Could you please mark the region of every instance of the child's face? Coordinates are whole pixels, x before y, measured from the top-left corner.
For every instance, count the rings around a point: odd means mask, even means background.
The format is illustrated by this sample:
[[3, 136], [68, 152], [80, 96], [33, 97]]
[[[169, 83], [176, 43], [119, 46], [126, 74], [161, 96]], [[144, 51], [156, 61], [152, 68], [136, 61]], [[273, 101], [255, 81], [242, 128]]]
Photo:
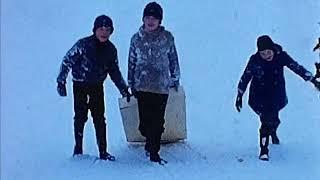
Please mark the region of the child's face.
[[111, 27], [103, 27], [105, 26], [97, 28], [95, 34], [97, 38], [98, 38], [100, 42], [106, 42], [109, 38], [111, 34]]
[[267, 50], [259, 51], [259, 53], [262, 58], [263, 59], [267, 61], [272, 61], [274, 56], [274, 51], [269, 49], [265, 49]]
[[155, 30], [159, 27], [160, 21], [161, 20], [154, 18], [156, 17], [150, 16], [145, 16], [143, 19], [144, 27], [147, 32], [150, 32]]

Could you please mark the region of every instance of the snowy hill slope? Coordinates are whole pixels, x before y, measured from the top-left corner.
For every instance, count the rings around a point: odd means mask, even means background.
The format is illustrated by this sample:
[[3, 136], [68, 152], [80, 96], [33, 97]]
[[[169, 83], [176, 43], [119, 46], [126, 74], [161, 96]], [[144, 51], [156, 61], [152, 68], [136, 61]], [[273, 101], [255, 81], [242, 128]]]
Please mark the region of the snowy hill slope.
[[97, 152], [92, 121], [88, 121], [85, 131], [85, 153], [91, 156], [77, 161], [70, 157], [73, 149], [72, 118], [72, 92], [70, 78], [68, 82], [68, 98], [62, 98], [57, 95], [55, 79], [63, 56], [77, 39], [91, 34], [94, 19], [97, 15], [104, 14], [110, 15], [114, 21], [115, 31], [111, 38], [118, 49], [121, 70], [125, 78], [127, 73], [127, 58], [130, 38], [138, 29], [141, 24], [142, 12], [147, 1], [131, 1], [117, 0], [91, 2], [87, 1], [65, 1], [59, 0], [48, 2], [37, 0], [26, 1], [16, 0], [2, 0], [1, 5], [1, 179], [7, 180], [62, 179], [219, 179], [290, 179], [303, 180], [320, 178], [320, 143], [318, 139], [320, 126], [319, 92], [315, 91], [311, 84], [305, 82], [291, 72], [286, 70], [287, 90], [290, 104], [279, 114], [282, 122], [278, 131], [282, 144], [278, 146], [270, 145], [270, 162], [262, 162], [257, 159], [258, 149], [258, 119], [246, 103], [240, 114], [235, 111], [234, 102], [238, 80], [250, 55], [256, 51], [255, 45], [257, 36], [269, 33], [293, 57], [308, 69], [313, 71], [313, 64], [319, 56], [311, 51], [320, 33], [318, 23], [320, 19], [320, 2], [309, 0], [304, 1], [294, 0], [238, 1], [234, 0], [214, 1], [207, 0], [197, 1], [159, 1], [164, 10], [163, 25], [174, 34], [181, 65], [182, 81], [187, 97], [187, 113], [188, 139], [185, 143], [163, 145], [160, 153], [170, 163], [163, 167], [149, 162], [144, 156], [141, 146], [127, 144], [116, 99], [120, 96], [110, 79], [105, 83], [107, 124], [108, 128], [108, 150], [118, 158], [116, 162], [92, 162]]

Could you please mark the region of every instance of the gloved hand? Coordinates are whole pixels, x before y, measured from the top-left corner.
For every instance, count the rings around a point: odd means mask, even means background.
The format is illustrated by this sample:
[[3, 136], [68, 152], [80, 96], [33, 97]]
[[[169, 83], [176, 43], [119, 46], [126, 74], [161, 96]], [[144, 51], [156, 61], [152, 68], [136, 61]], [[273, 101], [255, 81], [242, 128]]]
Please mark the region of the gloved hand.
[[238, 93], [236, 100], [236, 101], [235, 105], [238, 112], [240, 112], [242, 107], [242, 95]]
[[122, 96], [125, 97], [126, 97], [128, 104], [130, 101], [130, 99], [131, 95], [129, 91], [128, 92], [128, 87], [127, 87], [121, 91]]
[[135, 96], [133, 97], [137, 98], [137, 93], [136, 89], [131, 88], [131, 92], [132, 96]]
[[318, 38], [318, 43], [313, 49], [313, 51], [317, 51], [315, 50], [320, 49], [320, 38]]
[[65, 83], [59, 82], [58, 81], [57, 90], [58, 94], [63, 97], [67, 96], [67, 93]]
[[316, 80], [316, 77], [314, 77], [311, 79], [311, 83], [313, 83], [316, 88], [320, 91], [320, 82]]
[[170, 88], [174, 88], [176, 92], [177, 91], [178, 93], [179, 85], [179, 81], [174, 81], [170, 87]]

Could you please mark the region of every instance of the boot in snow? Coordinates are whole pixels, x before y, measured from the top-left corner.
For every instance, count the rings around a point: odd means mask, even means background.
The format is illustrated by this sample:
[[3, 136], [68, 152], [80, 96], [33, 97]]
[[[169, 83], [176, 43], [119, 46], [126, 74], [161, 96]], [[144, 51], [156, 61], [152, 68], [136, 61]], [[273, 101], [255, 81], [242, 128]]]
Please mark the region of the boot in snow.
[[100, 155], [100, 159], [103, 160], [115, 161], [115, 157], [110, 154], [107, 152], [101, 152]]
[[75, 145], [73, 153], [73, 156], [82, 155], [83, 153], [83, 151], [82, 146]]
[[158, 153], [150, 153], [150, 161], [152, 162], [156, 162], [160, 164], [161, 165], [167, 164], [168, 162], [160, 157]]
[[274, 144], [280, 144], [280, 142], [279, 138], [278, 138], [276, 133], [272, 133], [271, 136], [273, 145]]
[[268, 150], [269, 149], [262, 148], [260, 152], [259, 159], [263, 161], [269, 161]]

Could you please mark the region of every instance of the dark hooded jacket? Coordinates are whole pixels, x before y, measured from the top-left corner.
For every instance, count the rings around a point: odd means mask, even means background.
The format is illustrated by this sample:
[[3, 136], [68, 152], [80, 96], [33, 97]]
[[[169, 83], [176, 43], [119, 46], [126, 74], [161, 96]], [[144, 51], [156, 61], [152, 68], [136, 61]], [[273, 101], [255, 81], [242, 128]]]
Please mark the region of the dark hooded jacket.
[[262, 113], [269, 111], [279, 111], [287, 105], [288, 101], [286, 93], [285, 81], [284, 76], [284, 68], [285, 66], [301, 77], [306, 81], [312, 80], [312, 74], [308, 71], [302, 66], [295, 61], [284, 51], [283, 51], [281, 46], [276, 44], [274, 48], [275, 53], [272, 61], [267, 61], [261, 58], [258, 52], [251, 56], [238, 85], [238, 92], [242, 95], [245, 91], [249, 82], [251, 81], [249, 93], [249, 105], [256, 113], [260, 115]]

